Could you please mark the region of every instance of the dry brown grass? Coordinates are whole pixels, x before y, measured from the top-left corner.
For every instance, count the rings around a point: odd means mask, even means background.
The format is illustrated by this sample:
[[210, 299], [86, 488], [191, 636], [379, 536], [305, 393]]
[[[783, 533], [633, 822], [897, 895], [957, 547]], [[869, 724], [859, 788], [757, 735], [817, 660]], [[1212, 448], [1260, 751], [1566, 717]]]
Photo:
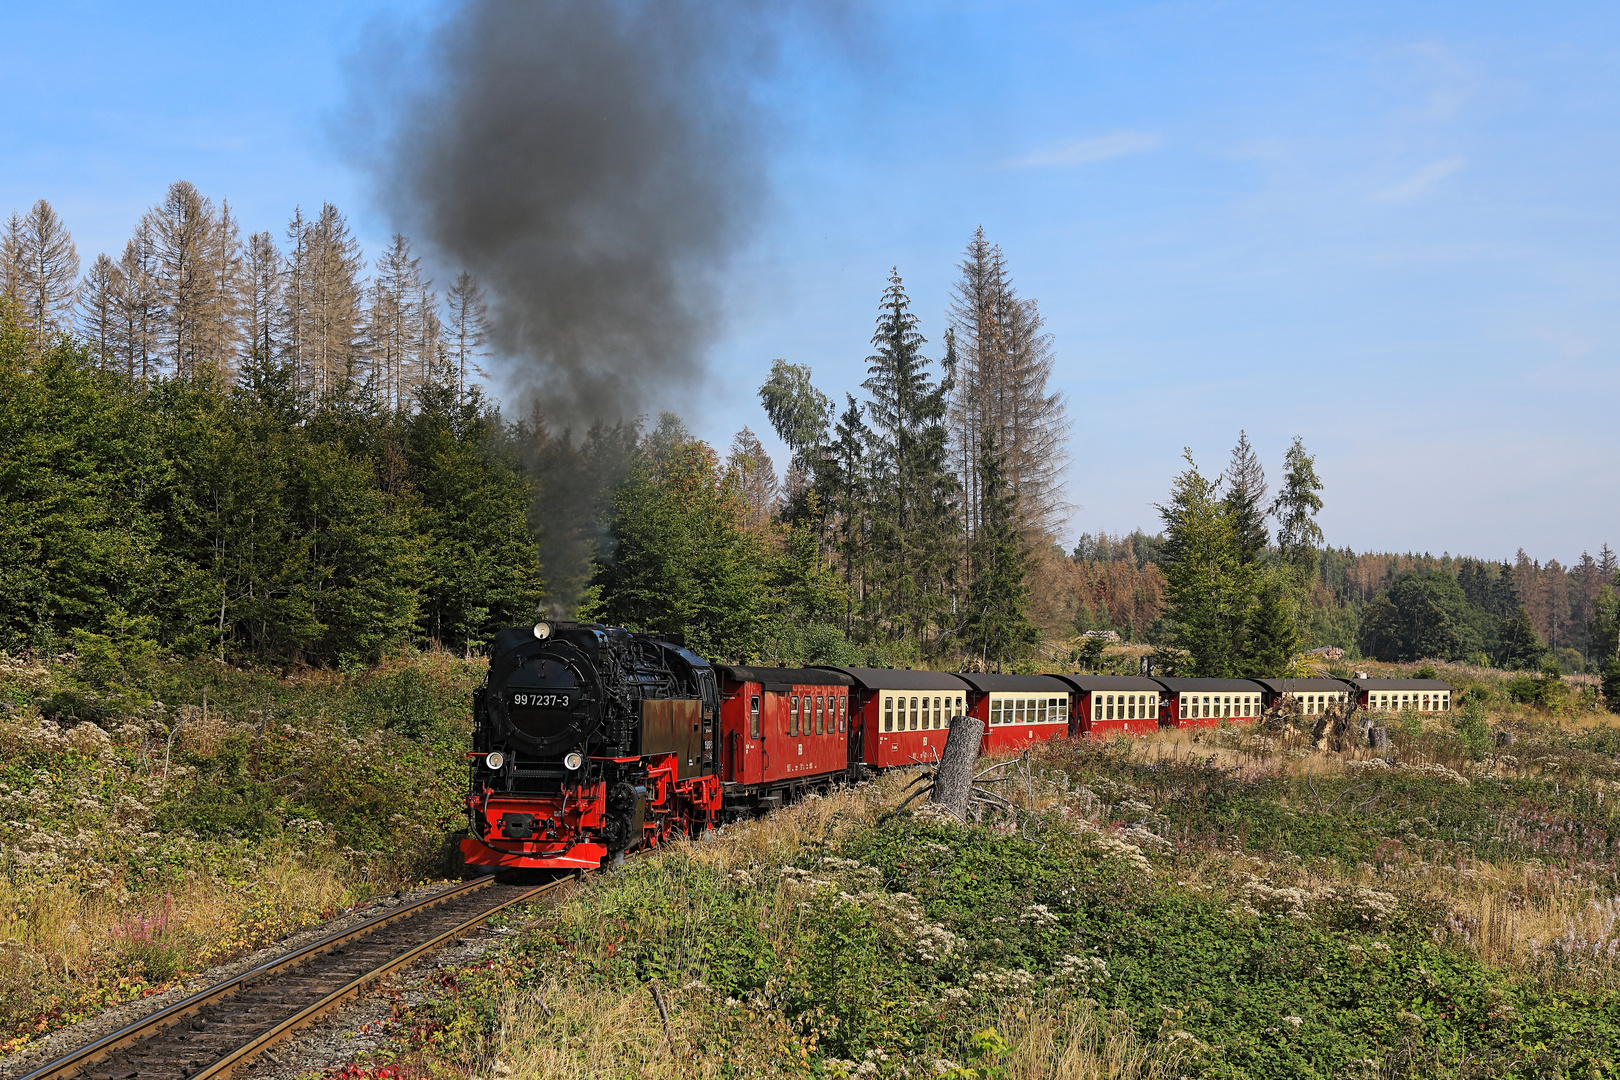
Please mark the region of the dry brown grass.
[[[1346, 867], [1321, 859], [1305, 864], [1282, 853], [1270, 855], [1233, 851], [1211, 841], [1177, 857], [1174, 874], [1181, 883], [1202, 888], [1227, 888], [1242, 875], [1251, 875], [1276, 888], [1357, 887], [1395, 891], [1432, 900], [1447, 911], [1447, 930], [1489, 964], [1514, 971], [1545, 973], [1555, 953], [1561, 977], [1571, 977], [1570, 964], [1589, 977], [1620, 978], [1620, 896], [1604, 875], [1569, 869], [1557, 858], [1495, 861], [1440, 848], [1416, 850], [1386, 864]], [[1362, 746], [1340, 752], [1322, 751], [1301, 735], [1261, 735], [1257, 729], [1245, 726], [1226, 729], [1165, 730], [1132, 744], [1132, 756], [1145, 762], [1202, 762], [1239, 770], [1256, 779], [1268, 775], [1306, 781], [1342, 775], [1379, 756]], [[1449, 717], [1421, 716], [1421, 732], [1399, 737], [1395, 767], [1442, 766], [1463, 777], [1554, 777], [1566, 772], [1569, 784], [1587, 786], [1598, 801], [1620, 796], [1620, 784], [1570, 769], [1559, 755], [1514, 754], [1523, 747], [1497, 749], [1477, 762], [1446, 738]], [[1613, 716], [1592, 715], [1568, 719], [1538, 717], [1546, 734], [1613, 723]], [[1030, 799], [1018, 783], [1015, 801], [1037, 810], [1055, 807], [1061, 796], [1049, 789]], [[1493, 733], [1506, 717], [1492, 717]]]

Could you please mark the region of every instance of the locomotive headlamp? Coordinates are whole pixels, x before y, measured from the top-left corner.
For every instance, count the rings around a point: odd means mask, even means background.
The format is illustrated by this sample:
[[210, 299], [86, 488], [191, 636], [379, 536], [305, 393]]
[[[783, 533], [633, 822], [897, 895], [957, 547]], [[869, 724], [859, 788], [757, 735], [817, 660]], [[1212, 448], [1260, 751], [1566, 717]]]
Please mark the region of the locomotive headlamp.
[[501, 769], [504, 764], [504, 754], [498, 751], [492, 751], [485, 755], [485, 765], [488, 769], [497, 771]]
[[543, 641], [549, 639], [553, 631], [551, 624], [545, 621], [539, 621], [533, 627], [533, 633], [536, 638]]
[[564, 756], [563, 762], [566, 768], [570, 771], [577, 771], [584, 765], [584, 757], [579, 751], [573, 751]]

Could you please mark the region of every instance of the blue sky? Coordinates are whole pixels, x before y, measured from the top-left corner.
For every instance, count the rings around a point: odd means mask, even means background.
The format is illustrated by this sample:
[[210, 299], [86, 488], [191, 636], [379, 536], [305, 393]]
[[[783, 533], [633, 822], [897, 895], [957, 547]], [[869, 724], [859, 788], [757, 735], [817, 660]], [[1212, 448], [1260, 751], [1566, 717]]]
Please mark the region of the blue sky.
[[[739, 425], [768, 430], [754, 392], [774, 356], [808, 364], [835, 397], [858, 385], [887, 268], [898, 265], [936, 350], [956, 261], [977, 224], [1004, 248], [1020, 291], [1039, 300], [1057, 344], [1058, 378], [1074, 422], [1070, 533], [1148, 527], [1187, 446], [1205, 471], [1217, 471], [1244, 427], [1275, 478], [1290, 437], [1303, 436], [1327, 485], [1322, 523], [1330, 542], [1350, 547], [1568, 559], [1620, 539], [1617, 406], [1620, 395], [1620, 7], [1590, 4], [1025, 3], [874, 6], [845, 54], [792, 45], [769, 86], [771, 198], [760, 224], [723, 279], [728, 318], [711, 351], [711, 382], [684, 406], [696, 431], [723, 446]], [[247, 227], [280, 230], [294, 204], [339, 203], [373, 252], [393, 225], [335, 135], [350, 59], [373, 31], [379, 5], [15, 4], [2, 12], [0, 213], [48, 197], [66, 217], [84, 259], [120, 248], [136, 218], [177, 177], [231, 202]]]

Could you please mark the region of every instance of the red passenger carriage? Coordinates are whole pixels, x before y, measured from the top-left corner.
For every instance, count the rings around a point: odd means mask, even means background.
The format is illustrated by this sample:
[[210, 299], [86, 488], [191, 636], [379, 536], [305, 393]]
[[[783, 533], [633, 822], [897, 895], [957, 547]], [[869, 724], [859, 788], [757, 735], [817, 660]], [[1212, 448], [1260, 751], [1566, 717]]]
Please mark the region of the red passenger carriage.
[[949, 718], [966, 714], [969, 687], [960, 676], [939, 672], [846, 667], [827, 670], [840, 672], [853, 679], [852, 723], [858, 742], [851, 748], [856, 760], [874, 768], [888, 768], [937, 759], [947, 734]]
[[1263, 710], [1264, 689], [1258, 681], [1241, 679], [1158, 678], [1152, 680], [1165, 689], [1166, 695], [1162, 711], [1164, 726], [1180, 728], [1215, 727], [1225, 720], [1255, 720]]
[[987, 752], [1020, 751], [1028, 746], [1069, 734], [1071, 687], [1053, 676], [963, 673], [956, 676], [969, 686], [968, 714], [977, 717], [985, 726], [986, 736], [982, 747]]
[[840, 671], [820, 668], [778, 668], [716, 665], [721, 694], [719, 771], [729, 808], [766, 809], [790, 800], [798, 790], [845, 778], [850, 768], [850, 676]]
[[1071, 693], [1073, 702], [1071, 730], [1077, 735], [1104, 737], [1116, 735], [1145, 735], [1158, 729], [1160, 720], [1160, 701], [1164, 692], [1159, 683], [1145, 677], [1078, 674], [1060, 674], [1052, 677], [1062, 682]]

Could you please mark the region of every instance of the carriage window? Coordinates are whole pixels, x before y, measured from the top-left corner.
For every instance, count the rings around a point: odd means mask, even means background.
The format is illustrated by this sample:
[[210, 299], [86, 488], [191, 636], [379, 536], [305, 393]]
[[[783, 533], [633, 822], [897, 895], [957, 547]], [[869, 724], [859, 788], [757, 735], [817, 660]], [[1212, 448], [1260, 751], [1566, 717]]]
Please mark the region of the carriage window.
[[797, 696], [790, 696], [790, 714], [789, 733], [790, 737], [797, 737], [799, 730], [799, 700]]
[[1000, 702], [996, 700], [992, 699], [990, 703], [989, 715], [991, 725], [1000, 725]]
[[1203, 696], [1203, 717], [1207, 718], [1211, 717], [1211, 698], [1207, 696]]
[[942, 723], [943, 707], [943, 699], [939, 697], [934, 697], [933, 702], [932, 727], [936, 729], [940, 728]]
[[1188, 717], [1188, 706], [1185, 696], [1178, 696], [1179, 711], [1179, 718], [1184, 719]]
[[815, 701], [815, 734], [820, 735], [825, 734], [824, 721], [824, 696], [818, 694]]
[[919, 700], [916, 696], [911, 698], [910, 719], [910, 730], [917, 730], [919, 723]]
[[750, 697], [750, 734], [753, 739], [761, 739], [761, 698], [757, 694]]
[[1106, 702], [1106, 719], [1115, 719], [1115, 712], [1114, 695], [1107, 695]]
[[840, 696], [838, 699], [839, 723], [839, 731], [843, 733], [846, 729], [847, 705], [847, 696]]
[[884, 726], [883, 731], [888, 732], [893, 731], [894, 727], [894, 700], [892, 696], [885, 696], [884, 701]]

